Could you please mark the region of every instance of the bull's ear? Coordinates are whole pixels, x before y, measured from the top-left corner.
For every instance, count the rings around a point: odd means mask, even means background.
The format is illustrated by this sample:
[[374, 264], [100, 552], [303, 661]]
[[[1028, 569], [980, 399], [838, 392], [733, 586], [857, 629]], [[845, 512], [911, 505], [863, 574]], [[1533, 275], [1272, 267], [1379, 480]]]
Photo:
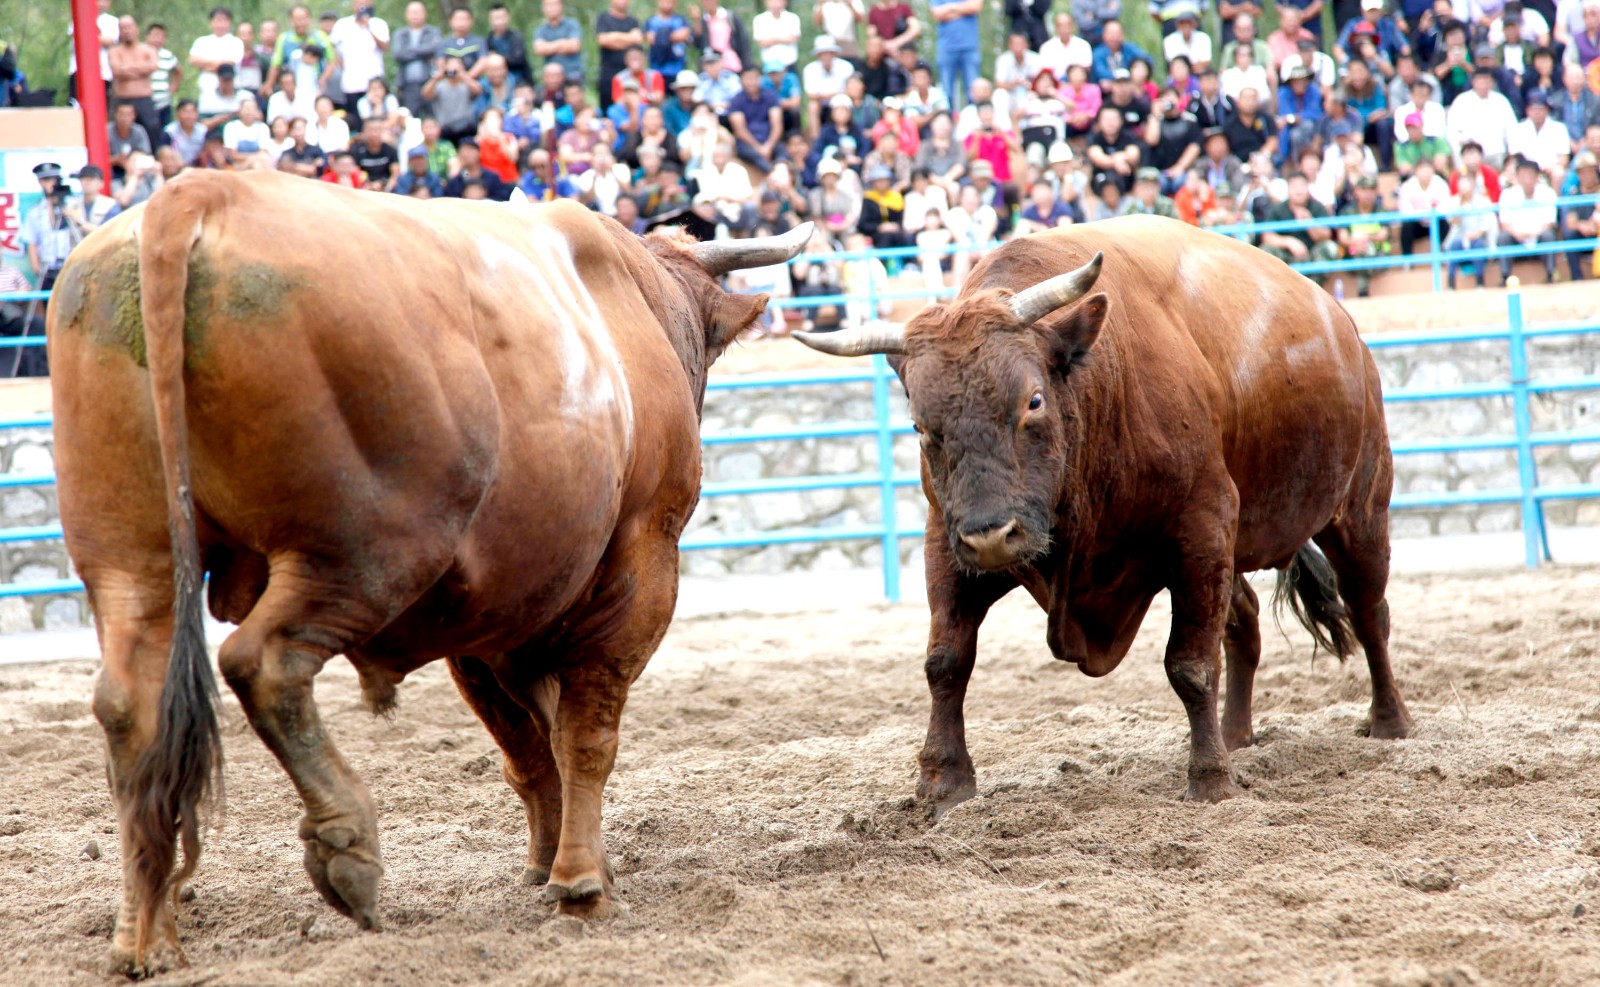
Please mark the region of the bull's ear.
[[1064, 378], [1076, 366], [1081, 365], [1098, 338], [1108, 312], [1109, 300], [1105, 293], [1096, 293], [1061, 312], [1055, 313], [1035, 323], [1034, 330], [1042, 335], [1053, 373]]
[[718, 355], [743, 332], [756, 322], [766, 310], [769, 299], [768, 294], [744, 295], [723, 293], [717, 302], [707, 334], [707, 350], [710, 355]]

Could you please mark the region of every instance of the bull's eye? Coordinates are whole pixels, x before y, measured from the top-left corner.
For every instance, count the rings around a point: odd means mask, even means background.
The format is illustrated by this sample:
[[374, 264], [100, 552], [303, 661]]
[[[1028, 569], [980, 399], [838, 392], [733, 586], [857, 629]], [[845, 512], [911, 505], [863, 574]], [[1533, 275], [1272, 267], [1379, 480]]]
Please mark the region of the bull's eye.
[[914, 432], [920, 435], [924, 435], [925, 433], [924, 427], [918, 422], [913, 421], [912, 425]]
[[1036, 391], [1032, 396], [1028, 405], [1028, 410], [1036, 412], [1042, 409], [1044, 405], [1044, 399], [1042, 393]]

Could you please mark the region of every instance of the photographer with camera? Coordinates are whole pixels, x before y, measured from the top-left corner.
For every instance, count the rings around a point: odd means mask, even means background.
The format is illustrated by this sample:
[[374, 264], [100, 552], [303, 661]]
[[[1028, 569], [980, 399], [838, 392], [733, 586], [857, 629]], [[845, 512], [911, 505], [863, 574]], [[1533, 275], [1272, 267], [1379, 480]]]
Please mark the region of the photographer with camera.
[[423, 86], [422, 95], [428, 104], [431, 115], [439, 121], [444, 138], [458, 145], [464, 138], [475, 137], [477, 129], [476, 101], [482, 90], [480, 83], [470, 75], [459, 57], [451, 56], [441, 59], [433, 75]]
[[82, 237], [66, 214], [71, 192], [62, 182], [62, 170], [59, 164], [47, 162], [34, 167], [33, 171], [45, 199], [33, 207], [23, 219], [19, 237], [25, 248], [34, 278], [41, 290], [50, 290], [71, 250]]

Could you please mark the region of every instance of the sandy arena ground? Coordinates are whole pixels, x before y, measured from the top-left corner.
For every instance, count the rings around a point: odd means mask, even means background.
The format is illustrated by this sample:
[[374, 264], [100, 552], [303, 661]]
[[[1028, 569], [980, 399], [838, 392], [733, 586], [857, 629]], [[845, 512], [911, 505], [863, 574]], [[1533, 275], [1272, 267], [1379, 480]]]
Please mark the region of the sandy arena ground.
[[[1600, 682], [1595, 669], [1600, 569], [1552, 569], [1535, 574], [1406, 578], [1393, 589], [1395, 665], [1419, 728], [1412, 740], [1384, 744], [1356, 736], [1368, 695], [1365, 666], [1311, 658], [1307, 636], [1268, 629], [1257, 691], [1257, 745], [1235, 759], [1248, 794], [1215, 807], [1180, 803], [1186, 724], [1160, 668], [1166, 613], [1159, 602], [1125, 665], [1097, 682], [1049, 659], [1039, 613], [1018, 593], [988, 622], [967, 712], [981, 795], [931, 826], [909, 799], [927, 708], [920, 656], [927, 618], [916, 606], [790, 618], [733, 617], [680, 621], [632, 696], [605, 820], [626, 916], [592, 927], [557, 919], [520, 883], [525, 832], [521, 806], [499, 778], [497, 752], [436, 664], [407, 683], [392, 723], [364, 713], [347, 665], [332, 665], [319, 684], [323, 714], [378, 799], [387, 865], [383, 934], [362, 934], [319, 902], [301, 869], [293, 790], [229, 700], [225, 713], [228, 805], [179, 920], [193, 965], [159, 984], [1048, 984], [1580, 985], [1600, 982]], [[120, 869], [97, 727], [88, 710], [92, 665], [74, 663], [0, 669], [0, 932], [7, 985], [100, 984]]]

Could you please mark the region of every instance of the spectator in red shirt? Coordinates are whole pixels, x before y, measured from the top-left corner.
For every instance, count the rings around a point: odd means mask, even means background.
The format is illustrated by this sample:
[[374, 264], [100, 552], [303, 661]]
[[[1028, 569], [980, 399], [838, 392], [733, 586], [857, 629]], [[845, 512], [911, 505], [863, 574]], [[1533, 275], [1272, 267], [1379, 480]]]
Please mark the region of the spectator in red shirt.
[[331, 167], [320, 177], [323, 181], [353, 189], [363, 188], [366, 184], [366, 174], [358, 168], [354, 154], [346, 150], [336, 153], [331, 160]]
[[994, 123], [994, 112], [992, 103], [984, 102], [977, 105], [979, 123], [977, 128], [968, 136], [964, 144], [969, 161], [983, 160], [992, 164], [994, 180], [1002, 184], [1011, 182], [1011, 152], [1021, 150], [1020, 140], [1014, 132], [997, 130]]
[[1482, 147], [1477, 142], [1469, 140], [1462, 145], [1460, 152], [1461, 166], [1450, 177], [1449, 186], [1452, 194], [1458, 194], [1460, 182], [1463, 175], [1480, 174], [1485, 191], [1491, 202], [1498, 203], [1501, 191], [1499, 178], [1495, 171], [1484, 164]]
[[867, 13], [868, 28], [883, 40], [890, 55], [898, 53], [902, 48], [911, 46], [921, 34], [921, 25], [910, 5], [902, 0], [882, 0]]
[[643, 47], [634, 46], [625, 52], [625, 69], [611, 79], [611, 102], [618, 102], [622, 101], [622, 81], [626, 78], [632, 78], [637, 84], [643, 101], [649, 105], [660, 105], [665, 97], [665, 81], [662, 73], [647, 66]]

